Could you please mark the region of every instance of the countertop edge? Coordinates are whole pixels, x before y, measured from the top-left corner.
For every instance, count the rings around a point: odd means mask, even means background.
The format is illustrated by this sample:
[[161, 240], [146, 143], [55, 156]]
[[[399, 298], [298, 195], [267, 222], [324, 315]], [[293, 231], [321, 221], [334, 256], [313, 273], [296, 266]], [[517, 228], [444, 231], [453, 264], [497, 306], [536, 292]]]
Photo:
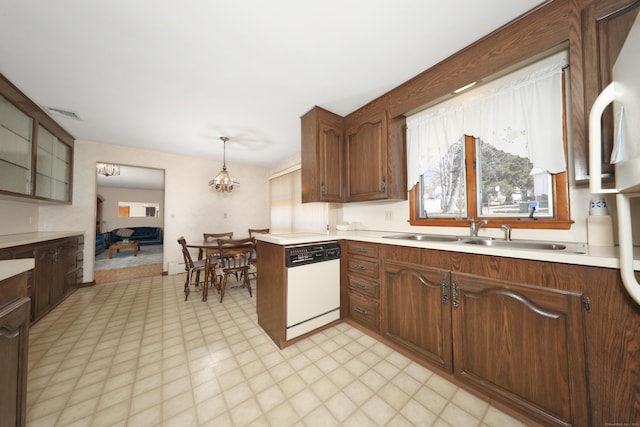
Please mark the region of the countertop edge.
[[80, 230], [72, 231], [33, 232], [4, 235], [0, 235], [0, 249], [24, 245], [62, 238], [80, 235], [85, 235], [84, 231]]
[[23, 258], [25, 259], [5, 260], [0, 260], [0, 280], [4, 280], [11, 277], [34, 268], [35, 262], [33, 258]]
[[[619, 269], [618, 247], [596, 246], [589, 246], [574, 242], [559, 242], [567, 245], [570, 250], [564, 251], [509, 249], [471, 245], [459, 242], [416, 241], [384, 238], [384, 236], [404, 233], [389, 231], [371, 231], [360, 230], [356, 231], [338, 231], [321, 234], [309, 233], [303, 236], [293, 232], [289, 237], [286, 233], [280, 234], [268, 234], [256, 235], [256, 239], [265, 242], [285, 246], [344, 239], [348, 240], [400, 246], [422, 248], [494, 256], [588, 266]], [[640, 248], [634, 248], [634, 270], [640, 271]], [[586, 253], [576, 253], [578, 246], [586, 247]]]

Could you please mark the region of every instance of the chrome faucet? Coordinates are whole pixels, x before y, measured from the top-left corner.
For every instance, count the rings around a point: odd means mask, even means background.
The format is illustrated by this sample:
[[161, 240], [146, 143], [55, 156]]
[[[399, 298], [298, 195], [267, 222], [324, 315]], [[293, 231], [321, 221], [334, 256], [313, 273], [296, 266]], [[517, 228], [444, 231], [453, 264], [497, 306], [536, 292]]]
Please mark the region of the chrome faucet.
[[482, 225], [488, 224], [489, 221], [486, 219], [481, 220], [477, 222], [475, 222], [475, 218], [470, 219], [470, 236], [474, 237], [478, 237], [478, 232]]
[[505, 224], [502, 224], [500, 228], [504, 230], [504, 236], [505, 234], [504, 240], [506, 241], [510, 241], [511, 239], [511, 227]]

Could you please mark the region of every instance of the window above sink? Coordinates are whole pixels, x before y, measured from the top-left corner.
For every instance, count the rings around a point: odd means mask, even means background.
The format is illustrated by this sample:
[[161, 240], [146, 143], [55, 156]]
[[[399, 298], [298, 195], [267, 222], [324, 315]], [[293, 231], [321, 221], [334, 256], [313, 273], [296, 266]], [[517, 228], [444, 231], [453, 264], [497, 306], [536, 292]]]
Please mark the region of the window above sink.
[[469, 221], [475, 219], [491, 219], [490, 228], [505, 224], [515, 228], [570, 229], [566, 144], [568, 52], [563, 50], [469, 92], [457, 96], [407, 118], [407, 148], [409, 184], [417, 182], [410, 195], [411, 205], [410, 225], [443, 226], [467, 226]]

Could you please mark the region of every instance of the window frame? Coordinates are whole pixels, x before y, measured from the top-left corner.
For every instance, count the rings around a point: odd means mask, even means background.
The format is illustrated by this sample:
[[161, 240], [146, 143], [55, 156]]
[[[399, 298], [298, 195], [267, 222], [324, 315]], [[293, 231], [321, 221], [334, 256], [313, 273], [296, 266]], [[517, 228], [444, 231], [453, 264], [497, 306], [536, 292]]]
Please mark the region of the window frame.
[[567, 114], [567, 84], [566, 79], [567, 67], [563, 71], [562, 95], [563, 131], [563, 143], [565, 154], [566, 171], [552, 175], [552, 193], [554, 209], [552, 217], [523, 217], [475, 216], [478, 211], [476, 176], [476, 138], [465, 134], [465, 161], [466, 173], [465, 180], [467, 200], [467, 216], [460, 219], [454, 218], [421, 218], [419, 214], [420, 199], [419, 183], [415, 184], [409, 192], [410, 210], [409, 224], [413, 226], [427, 226], [468, 227], [469, 221], [485, 219], [489, 221], [484, 227], [491, 228], [498, 228], [502, 225], [506, 225], [512, 228], [529, 229], [570, 229], [573, 222], [570, 217], [569, 185], [568, 174]]

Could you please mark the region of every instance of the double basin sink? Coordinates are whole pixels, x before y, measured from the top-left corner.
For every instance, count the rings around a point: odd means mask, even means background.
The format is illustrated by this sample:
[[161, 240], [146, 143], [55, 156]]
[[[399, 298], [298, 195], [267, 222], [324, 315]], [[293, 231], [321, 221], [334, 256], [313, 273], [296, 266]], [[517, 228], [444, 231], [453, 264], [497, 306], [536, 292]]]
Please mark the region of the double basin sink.
[[460, 236], [429, 234], [420, 234], [408, 233], [404, 234], [384, 236], [384, 238], [406, 240], [432, 242], [459, 242], [463, 244], [482, 246], [507, 249], [542, 250], [557, 251], [566, 250], [567, 246], [559, 243], [538, 241], [514, 240], [500, 240], [489, 237]]

